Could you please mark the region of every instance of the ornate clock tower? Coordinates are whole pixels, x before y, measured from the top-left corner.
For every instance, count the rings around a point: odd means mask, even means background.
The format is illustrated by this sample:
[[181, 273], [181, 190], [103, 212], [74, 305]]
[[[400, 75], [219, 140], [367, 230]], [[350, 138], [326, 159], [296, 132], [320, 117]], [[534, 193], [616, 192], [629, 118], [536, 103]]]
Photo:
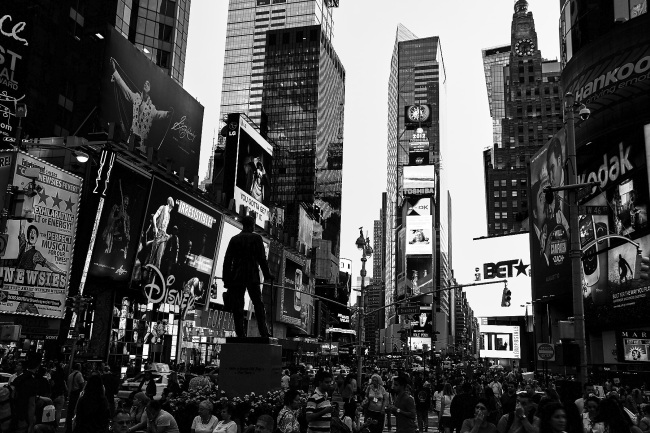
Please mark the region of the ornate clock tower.
[[511, 27], [510, 53], [507, 65], [504, 65], [503, 82], [505, 116], [500, 119], [494, 119], [501, 127], [501, 142], [484, 152], [488, 235], [491, 236], [528, 230], [528, 182], [525, 162], [540, 149], [562, 126], [561, 105], [560, 67], [559, 62], [543, 59], [538, 47], [538, 40], [532, 12], [528, 11], [528, 2], [524, 0], [517, 0], [514, 5], [514, 11]]

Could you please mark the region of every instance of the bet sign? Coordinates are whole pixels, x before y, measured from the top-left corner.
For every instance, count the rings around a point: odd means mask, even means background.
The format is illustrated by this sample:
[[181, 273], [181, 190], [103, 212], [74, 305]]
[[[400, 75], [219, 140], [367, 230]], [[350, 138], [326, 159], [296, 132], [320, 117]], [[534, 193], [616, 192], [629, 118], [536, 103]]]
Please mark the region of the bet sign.
[[[483, 266], [483, 273], [484, 279], [505, 278], [509, 278], [523, 274], [523, 275], [528, 276], [527, 268], [531, 265], [524, 265], [522, 260], [513, 259], [513, 260], [502, 261], [497, 263], [485, 263]], [[513, 269], [517, 271], [516, 275], [514, 275]]]

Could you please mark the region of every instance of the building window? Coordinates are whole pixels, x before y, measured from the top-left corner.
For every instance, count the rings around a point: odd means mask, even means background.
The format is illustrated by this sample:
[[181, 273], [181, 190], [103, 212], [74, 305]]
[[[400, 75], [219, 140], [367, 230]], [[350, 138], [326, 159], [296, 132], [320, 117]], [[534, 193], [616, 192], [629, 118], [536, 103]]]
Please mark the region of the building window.
[[496, 198], [500, 197], [500, 191], [494, 191], [494, 197], [498, 197]]
[[507, 181], [506, 179], [502, 179], [501, 182], [501, 186], [504, 187], [506, 186]]
[[501, 218], [506, 220], [508, 219], [508, 215], [507, 212], [502, 212], [501, 214]]
[[517, 197], [517, 190], [513, 190], [512, 193], [512, 197]]
[[511, 182], [511, 186], [516, 187], [517, 183], [517, 179], [512, 179]]
[[500, 207], [500, 203], [501, 202], [497, 201], [494, 203], [494, 207], [496, 208]]
[[494, 180], [494, 187], [499, 187], [499, 180]]
[[501, 213], [499, 212], [495, 212], [494, 214], [494, 218], [496, 219], [500, 219], [501, 217]]

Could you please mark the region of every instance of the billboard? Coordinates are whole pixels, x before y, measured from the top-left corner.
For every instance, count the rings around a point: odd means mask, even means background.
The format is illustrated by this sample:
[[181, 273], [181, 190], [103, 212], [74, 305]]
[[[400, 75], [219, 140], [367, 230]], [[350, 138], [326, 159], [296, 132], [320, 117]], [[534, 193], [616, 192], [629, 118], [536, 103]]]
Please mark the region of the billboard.
[[205, 304], [210, 288], [213, 266], [213, 261], [218, 240], [218, 229], [221, 222], [221, 214], [174, 186], [154, 176], [152, 183], [144, 222], [133, 272], [134, 283], [143, 287], [145, 297], [152, 303], [170, 303], [180, 305], [185, 312], [194, 309], [193, 304]]
[[304, 332], [308, 332], [308, 326], [312, 301], [312, 297], [297, 290], [306, 291], [310, 291], [308, 276], [303, 273], [303, 269], [302, 260], [298, 257], [287, 251], [284, 252], [284, 271], [283, 286], [278, 288], [279, 294], [278, 299], [279, 307], [277, 310], [277, 320], [284, 323], [292, 325]]
[[263, 227], [265, 222], [269, 220], [269, 205], [271, 190], [270, 180], [271, 176], [273, 147], [245, 120], [244, 116], [239, 116], [238, 150], [237, 154], [236, 177], [234, 197], [237, 210], [242, 204], [256, 213], [256, 222], [258, 226]]
[[650, 346], [650, 331], [642, 330], [618, 330], [615, 332], [616, 340], [616, 346], [618, 349], [618, 361], [639, 362], [649, 362], [650, 360], [649, 354]]
[[[471, 250], [465, 252], [467, 266], [460, 270], [458, 277], [458, 281], [467, 281], [486, 282], [495, 281], [495, 284], [483, 285], [465, 289], [468, 302], [474, 310], [474, 316], [482, 317], [525, 316], [526, 310], [525, 304], [532, 302], [531, 291], [531, 268], [528, 233], [519, 233], [508, 235], [474, 239]], [[501, 301], [504, 288], [504, 284], [496, 283], [501, 280], [506, 280], [508, 288], [511, 292], [511, 307], [501, 307]], [[532, 310], [529, 306], [529, 313], [532, 314]]]
[[484, 358], [520, 359], [520, 328], [516, 326], [490, 325], [486, 325], [480, 324], [480, 346], [479, 357]]
[[101, 85], [100, 118], [102, 123], [114, 122], [124, 141], [132, 139], [138, 149], [146, 153], [148, 147], [156, 150], [160, 161], [172, 160], [175, 168], [185, 167], [185, 177], [192, 179], [198, 173], [204, 107], [159, 67], [112, 27], [107, 27], [105, 37], [106, 48]]
[[417, 166], [403, 166], [403, 189], [404, 195], [410, 195], [414, 196], [419, 195], [435, 195], [435, 182], [436, 178], [434, 165], [419, 165]]
[[109, 185], [99, 222], [94, 246], [88, 271], [88, 277], [106, 278], [113, 283], [128, 283], [131, 279], [131, 274], [135, 257], [139, 244], [139, 239], [149, 191], [150, 179], [138, 173], [119, 163], [115, 163], [107, 170], [110, 172]]
[[3, 152], [1, 158], [4, 163], [15, 163], [13, 185], [22, 191], [28, 189], [34, 178], [27, 177], [27, 169], [35, 168], [40, 172], [31, 187], [38, 193], [30, 199], [26, 199], [22, 215], [31, 215], [29, 219], [11, 220], [7, 222], [7, 245], [3, 256], [1, 272], [4, 283], [0, 293], [0, 308], [3, 312], [59, 318], [63, 318], [77, 225], [77, 218], [81, 195], [82, 179], [48, 163], [21, 152]]
[[17, 103], [25, 103], [28, 70], [27, 65], [29, 55], [32, 29], [31, 9], [26, 7], [23, 2], [3, 2], [3, 11], [0, 15], [0, 62], [0, 136], [15, 136], [18, 123], [16, 116]]
[[434, 241], [433, 232], [433, 224], [431, 215], [427, 215], [423, 216], [406, 216], [406, 223], [407, 227], [406, 234], [406, 241], [405, 252], [407, 256], [420, 254], [429, 255], [433, 255], [433, 245]]
[[[650, 147], [650, 125], [637, 126], [603, 136], [578, 150], [578, 182], [599, 181], [600, 185], [589, 190], [580, 199], [582, 214], [580, 218], [581, 242], [583, 249], [582, 281], [585, 307], [585, 316], [588, 328], [607, 328], [625, 326], [636, 326], [640, 323], [647, 323], [647, 312], [650, 307], [650, 280], [640, 278], [640, 256], [650, 257], [650, 226], [648, 222], [648, 209], [650, 202], [650, 195], [648, 187], [648, 151]], [[585, 215], [601, 208], [607, 210], [603, 214]], [[614, 238], [598, 241], [604, 234], [618, 235]], [[630, 241], [640, 244], [639, 251]]]
[[553, 202], [547, 204], [544, 188], [548, 186], [556, 187], [565, 186], [567, 175], [564, 169], [567, 158], [564, 129], [562, 129], [530, 159], [530, 186], [529, 203], [531, 227], [530, 232], [530, 252], [531, 268], [533, 272], [533, 292], [535, 300], [544, 297], [570, 293], [571, 283], [571, 262], [569, 256], [570, 233], [568, 219], [568, 195], [567, 191], [553, 192]]

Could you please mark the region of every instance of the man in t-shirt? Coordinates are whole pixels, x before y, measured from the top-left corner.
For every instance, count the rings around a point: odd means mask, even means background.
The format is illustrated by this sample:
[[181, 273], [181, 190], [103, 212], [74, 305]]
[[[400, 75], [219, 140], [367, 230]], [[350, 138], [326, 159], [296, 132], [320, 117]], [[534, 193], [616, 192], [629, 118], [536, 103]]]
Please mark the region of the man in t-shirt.
[[15, 387], [15, 415], [12, 420], [13, 428], [9, 430], [18, 433], [32, 432], [34, 427], [36, 418], [35, 414], [36, 408], [36, 397], [38, 390], [38, 382], [36, 378], [36, 373], [41, 365], [42, 356], [40, 353], [30, 352], [25, 363], [25, 371], [12, 382]]
[[158, 400], [151, 400], [147, 405], [146, 411], [147, 417], [147, 433], [180, 433], [177, 423], [173, 416], [169, 413], [162, 409], [161, 402]]
[[417, 431], [416, 418], [416, 411], [415, 402], [412, 396], [407, 392], [408, 380], [402, 376], [393, 377], [393, 388], [396, 394], [393, 406], [390, 406], [387, 410], [394, 414], [396, 419], [396, 433], [414, 433]]
[[308, 423], [308, 433], [326, 433], [330, 432], [331, 420], [331, 416], [333, 408], [328, 398], [328, 392], [331, 392], [333, 388], [333, 377], [331, 373], [320, 369], [316, 376], [316, 381], [318, 385], [314, 392], [308, 399], [306, 409], [306, 419]]

